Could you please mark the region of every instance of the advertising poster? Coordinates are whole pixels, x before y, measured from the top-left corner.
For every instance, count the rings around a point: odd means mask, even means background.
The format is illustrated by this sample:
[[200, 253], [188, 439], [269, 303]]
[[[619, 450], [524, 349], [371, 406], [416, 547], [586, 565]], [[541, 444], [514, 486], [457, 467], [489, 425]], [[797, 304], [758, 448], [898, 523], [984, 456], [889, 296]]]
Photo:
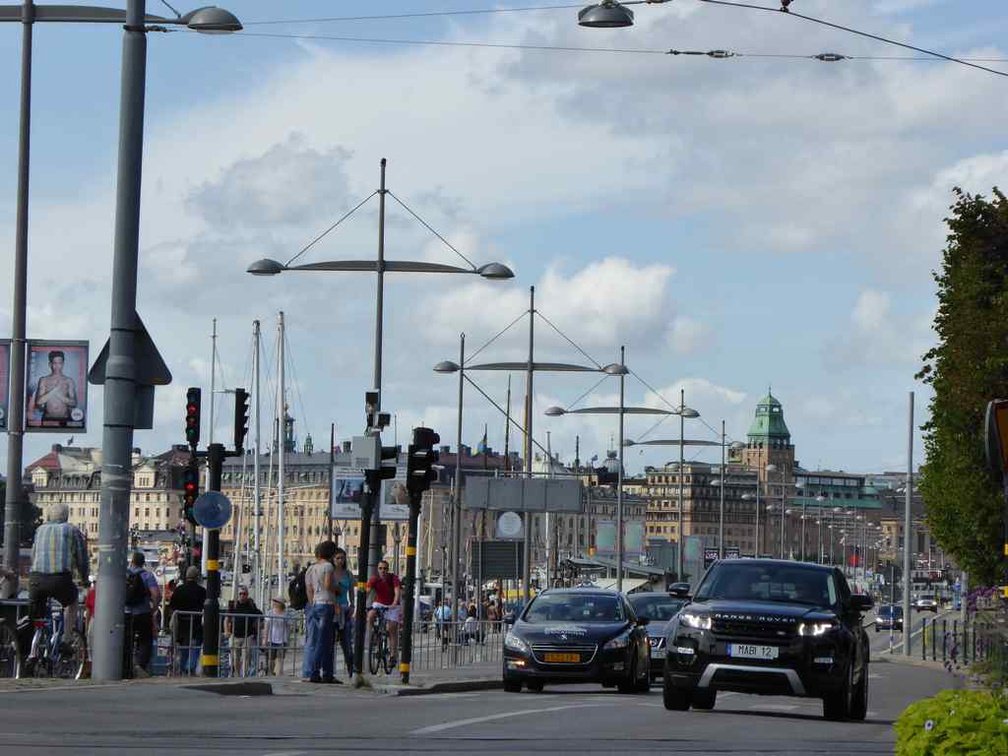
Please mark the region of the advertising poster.
[[596, 547], [596, 555], [601, 556], [614, 556], [616, 552], [616, 523], [612, 520], [597, 520]]
[[629, 520], [624, 523], [624, 557], [636, 557], [644, 554], [645, 548], [644, 542], [645, 524], [643, 520]]
[[410, 512], [408, 494], [405, 488], [405, 477], [388, 480], [383, 480], [381, 488], [382, 493], [380, 515], [382, 521], [408, 521]]
[[0, 430], [5, 430], [7, 427], [7, 419], [9, 403], [9, 386], [10, 344], [9, 340], [0, 340]]
[[87, 397], [88, 341], [40, 341], [28, 340], [27, 345], [27, 360], [25, 429], [29, 432], [63, 432], [67, 430], [86, 431], [87, 409]]
[[359, 475], [338, 474], [335, 470], [331, 479], [332, 483], [331, 500], [331, 515], [332, 519], [349, 520], [354, 519], [359, 520], [361, 516], [361, 503], [364, 485], [364, 478]]

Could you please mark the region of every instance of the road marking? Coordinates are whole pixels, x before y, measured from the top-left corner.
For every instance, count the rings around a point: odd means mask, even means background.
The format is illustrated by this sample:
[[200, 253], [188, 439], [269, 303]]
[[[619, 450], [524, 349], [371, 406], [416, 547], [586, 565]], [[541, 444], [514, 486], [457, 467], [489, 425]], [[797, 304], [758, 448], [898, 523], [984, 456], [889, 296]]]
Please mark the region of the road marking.
[[751, 710], [760, 710], [765, 709], [777, 711], [793, 711], [799, 707], [797, 705], [781, 704], [757, 704], [747, 707]]
[[612, 705], [607, 703], [593, 703], [591, 704], [580, 704], [516, 711], [452, 721], [429, 726], [412, 731], [411, 735], [421, 735], [432, 734], [470, 725], [508, 718], [581, 708], [599, 707]]
[[308, 753], [307, 751], [300, 750], [298, 751], [294, 751], [272, 752], [264, 754], [262, 756], [301, 756]]
[[880, 674], [874, 673], [872, 673], [868, 675], [869, 680], [870, 679], [882, 679], [884, 676]]

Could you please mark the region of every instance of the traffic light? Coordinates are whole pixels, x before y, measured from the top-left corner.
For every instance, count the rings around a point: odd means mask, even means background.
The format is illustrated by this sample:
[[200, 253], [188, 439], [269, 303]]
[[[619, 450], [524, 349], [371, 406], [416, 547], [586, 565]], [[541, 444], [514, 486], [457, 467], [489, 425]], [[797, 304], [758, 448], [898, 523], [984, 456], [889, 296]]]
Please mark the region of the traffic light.
[[195, 450], [198, 444], [200, 436], [201, 389], [196, 387], [190, 387], [187, 391], [185, 430], [186, 440], [190, 447]]
[[197, 524], [194, 514], [194, 506], [199, 494], [199, 474], [197, 458], [192, 456], [189, 463], [183, 472], [183, 490], [184, 512], [185, 519], [193, 525]]
[[407, 489], [411, 495], [421, 493], [429, 489], [432, 482], [437, 479], [437, 472], [431, 468], [439, 459], [438, 452], [433, 449], [440, 441], [439, 435], [430, 428], [420, 427], [414, 429], [413, 442], [408, 449], [407, 472]]
[[234, 436], [234, 445], [237, 453], [242, 453], [244, 446], [244, 441], [248, 431], [249, 419], [249, 394], [244, 388], [236, 388], [235, 393]]
[[[395, 479], [397, 472], [397, 462], [400, 450], [400, 446], [380, 446], [379, 480], [384, 480]], [[391, 460], [391, 464], [386, 464], [387, 460]]]
[[365, 392], [365, 407], [367, 428], [380, 431], [389, 425], [391, 418], [389, 413], [380, 412], [380, 392], [376, 391]]

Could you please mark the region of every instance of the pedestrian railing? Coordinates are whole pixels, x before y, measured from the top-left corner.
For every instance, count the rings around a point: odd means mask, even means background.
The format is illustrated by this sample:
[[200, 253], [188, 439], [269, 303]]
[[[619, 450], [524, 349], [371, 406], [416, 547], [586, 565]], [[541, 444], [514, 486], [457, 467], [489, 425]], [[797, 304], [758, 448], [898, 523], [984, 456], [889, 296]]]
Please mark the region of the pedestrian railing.
[[474, 620], [447, 622], [432, 621], [415, 626], [412, 636], [413, 645], [410, 672], [421, 672], [454, 668], [489, 662], [501, 662], [505, 628], [500, 620]]
[[992, 622], [976, 619], [966, 624], [959, 619], [931, 618], [923, 620], [920, 647], [920, 659], [927, 661], [940, 661], [950, 670], [971, 664], [982, 663], [990, 664], [1004, 673], [1008, 673], [1008, 635], [1003, 628]]

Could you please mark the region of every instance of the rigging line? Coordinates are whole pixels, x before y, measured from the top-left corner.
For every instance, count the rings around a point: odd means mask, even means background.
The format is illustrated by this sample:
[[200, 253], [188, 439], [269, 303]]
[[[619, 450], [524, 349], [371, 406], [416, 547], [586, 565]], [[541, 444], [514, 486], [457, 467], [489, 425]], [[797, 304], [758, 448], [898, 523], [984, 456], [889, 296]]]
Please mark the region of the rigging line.
[[480, 353], [484, 350], [521, 320], [528, 314], [528, 310], [523, 310], [512, 322], [473, 353], [467, 356], [464, 363], [468, 363]]
[[357, 205], [315, 238], [284, 264], [288, 266], [310, 249], [318, 242], [338, 226], [372, 198], [378, 194], [379, 190], [375, 190]]
[[477, 266], [448, 241], [438, 232], [434, 229], [390, 190], [386, 192], [415, 219], [420, 223], [473, 268], [474, 273], [477, 269]]
[[[1002, 71], [973, 63], [964, 59], [958, 58], [908, 44], [825, 20], [788, 10], [786, 15], [846, 32], [935, 57], [988, 72], [996, 75], [1008, 77], [1008, 72]], [[759, 5], [731, 0], [697, 0], [703, 3], [758, 10], [780, 13], [780, 8]]]
[[[524, 434], [526, 429], [511, 416], [470, 377], [464, 374], [464, 379], [486, 399], [500, 412], [505, 415], [510, 424], [514, 426]], [[533, 437], [531, 439], [532, 443], [536, 446], [548, 457], [547, 449]]]
[[298, 380], [294, 364], [293, 354], [290, 340], [285, 331], [284, 342], [292, 379], [297, 397], [298, 404], [300, 408], [301, 419], [304, 424], [305, 434], [310, 434], [307, 416], [300, 387], [300, 381]]
[[542, 314], [541, 310], [536, 309], [534, 314], [538, 315], [541, 318], [555, 331], [571, 345], [598, 368], [601, 370], [603, 366], [592, 357], [583, 349], [565, 334], [554, 324], [546, 316]]
[[611, 376], [604, 374], [594, 385], [566, 407], [566, 410], [570, 410], [576, 405], [585, 397], [597, 388], [603, 382]]
[[583, 7], [579, 4], [563, 4], [557, 5], [513, 7], [443, 11], [436, 11], [392, 14], [331, 17], [253, 21], [243, 22], [245, 26], [258, 26], [309, 23], [348, 22], [386, 20], [399, 20], [436, 17], [467, 16], [536, 11], [558, 10], [562, 9], [567, 10]]

